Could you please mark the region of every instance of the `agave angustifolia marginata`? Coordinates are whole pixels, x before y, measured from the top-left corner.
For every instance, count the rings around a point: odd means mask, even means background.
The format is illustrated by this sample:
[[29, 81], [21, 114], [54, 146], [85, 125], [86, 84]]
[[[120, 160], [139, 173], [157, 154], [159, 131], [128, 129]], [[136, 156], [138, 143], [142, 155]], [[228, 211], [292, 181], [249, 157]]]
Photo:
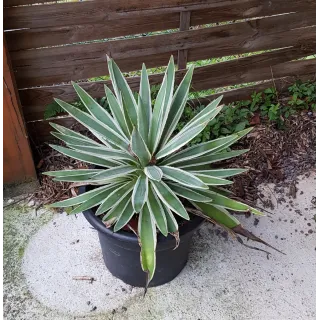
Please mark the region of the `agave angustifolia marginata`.
[[[241, 234], [258, 241], [263, 242], [244, 229], [236, 218], [227, 211], [250, 211], [256, 214], [261, 214], [257, 210], [247, 205], [228, 198], [225, 190], [218, 187], [232, 183], [225, 178], [243, 173], [244, 169], [204, 169], [208, 164], [237, 156], [248, 150], [229, 151], [228, 147], [249, 132], [250, 128], [234, 134], [186, 148], [182, 148], [202, 131], [211, 120], [219, 113], [221, 97], [213, 101], [196, 116], [178, 133], [174, 134], [177, 125], [186, 103], [193, 71], [192, 66], [187, 72], [174, 93], [175, 66], [172, 56], [153, 107], [151, 102], [150, 87], [146, 67], [142, 67], [140, 90], [137, 101], [117, 65], [111, 58], [108, 62], [109, 72], [111, 77], [114, 93], [109, 88], [105, 87], [106, 94], [111, 114], [104, 109], [77, 84], [72, 84], [88, 112], [84, 112], [73, 106], [56, 98], [59, 105], [92, 133], [101, 143], [56, 124], [50, 124], [58, 131], [52, 134], [64, 142], [68, 147], [52, 145], [54, 149], [70, 157], [96, 165], [99, 169], [66, 170], [45, 172], [57, 181], [81, 182], [90, 185], [96, 185], [95, 189], [70, 199], [54, 203], [52, 207], [74, 207], [70, 214], [76, 214], [93, 207], [99, 207], [96, 211], [108, 227], [112, 226], [115, 232], [127, 225], [134, 215], [138, 213], [138, 235], [141, 245], [141, 268], [148, 273], [147, 286], [154, 275], [156, 264], [157, 229], [165, 236], [172, 234], [178, 239], [179, 232], [176, 216], [189, 220], [188, 212], [195, 212], [210, 220], [227, 228], [233, 232]], [[191, 204], [189, 210], [180, 202], [182, 197]]]

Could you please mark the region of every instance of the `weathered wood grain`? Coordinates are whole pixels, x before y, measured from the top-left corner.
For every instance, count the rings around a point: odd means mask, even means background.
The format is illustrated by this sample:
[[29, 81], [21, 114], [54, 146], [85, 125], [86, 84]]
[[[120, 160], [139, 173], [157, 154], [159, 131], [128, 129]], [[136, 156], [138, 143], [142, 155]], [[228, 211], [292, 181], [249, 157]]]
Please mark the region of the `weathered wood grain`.
[[[225, 8], [227, 4], [237, 6], [238, 0], [204, 0], [200, 1], [186, 0], [176, 0], [130, 1], [123, 0], [121, 1], [113, 0], [115, 1], [90, 1], [52, 4], [32, 6], [13, 7], [4, 9], [4, 29], [37, 28], [100, 23], [106, 23], [111, 20], [132, 17], [143, 17], [161, 14], [185, 11], [216, 9]], [[258, 16], [264, 15], [260, 8], [273, 7], [273, 14], [310, 10], [315, 8], [315, 0], [291, 0], [290, 2], [278, 0], [274, 0], [271, 2], [264, 0], [260, 0], [248, 9], [245, 5], [243, 8], [243, 13], [242, 17], [245, 18], [253, 12]]]
[[[207, 6], [217, 1], [215, 0], [159, 0], [148, 1], [142, 0], [108, 0], [106, 4], [104, 0], [95, 0], [91, 2], [93, 2], [96, 4], [102, 2], [105, 8], [111, 11], [123, 11], [142, 10], [162, 8], [166, 8], [188, 6], [192, 5], [195, 6]], [[4, 0], [4, 6], [9, 7], [29, 4], [42, 3], [40, 4], [47, 3], [47, 5], [57, 5], [47, 0]], [[78, 3], [77, 2], [71, 3], [62, 3], [63, 5], [70, 4], [74, 5]], [[82, 6], [83, 10], [91, 6]]]
[[106, 54], [110, 55], [116, 60], [122, 71], [127, 72], [141, 69], [141, 63], [145, 62], [148, 68], [165, 65], [171, 54], [176, 54], [178, 50], [189, 49], [188, 56], [189, 61], [211, 58], [295, 45], [310, 46], [315, 40], [315, 27], [307, 27], [315, 24], [314, 14], [290, 14], [286, 15], [265, 18], [208, 28], [140, 38], [91, 44], [12, 52], [12, 59], [19, 88], [58, 83], [106, 75]]
[[[181, 31], [185, 31], [189, 30], [190, 26], [191, 11], [185, 11], [180, 13], [180, 25], [179, 30]], [[187, 59], [188, 50], [186, 49], [182, 50], [179, 50], [178, 53], [177, 63], [179, 71], [181, 69], [185, 69], [187, 65], [187, 63], [188, 57]]]
[[147, 16], [142, 19], [138, 17], [122, 19], [111, 20], [104, 23], [98, 23], [75, 25], [69, 25], [58, 27], [47, 27], [13, 31], [4, 33], [6, 37], [10, 51], [59, 45], [77, 43], [85, 41], [119, 37], [124, 36], [177, 28], [179, 27], [179, 12], [174, 13], [162, 14], [154, 16]]
[[5, 42], [3, 45], [3, 133], [4, 137], [3, 142], [3, 182], [6, 184], [20, 183], [36, 179], [36, 174], [28, 138], [17, 91], [14, 80], [10, 60]]
[[[171, 29], [179, 27], [179, 12], [173, 12], [161, 13], [161, 9], [156, 9], [143, 17], [128, 14], [125, 19], [113, 18], [102, 21], [98, 17], [90, 23], [86, 19], [76, 24], [69, 20], [62, 26], [47, 26], [21, 30], [6, 32], [6, 37], [10, 51], [67, 44], [100, 39], [111, 38], [155, 31]], [[290, 2], [290, 8], [288, 11], [288, 3], [282, 0], [273, 0], [271, 7], [268, 1], [262, 0], [247, 0], [229, 1], [225, 0], [214, 7], [203, 10], [193, 10], [191, 16], [191, 25], [195, 26], [203, 24], [212, 23], [271, 15], [297, 11], [302, 12], [314, 9], [315, 5], [315, 1], [311, 1], [302, 6], [301, 0], [294, 0]]]
[[[285, 72], [295, 72], [297, 67], [299, 71], [302, 66], [293, 64], [285, 65], [285, 70], [280, 70], [277, 66], [280, 63], [296, 59], [315, 52], [315, 49], [304, 53], [296, 48], [288, 48], [239, 59], [196, 68], [194, 74], [192, 81], [191, 90], [195, 91], [222, 87], [230, 85], [269, 79], [272, 75], [271, 71], [271, 67], [276, 66], [274, 73], [282, 72], [278, 77], [285, 76]], [[63, 100], [69, 102], [76, 101], [78, 98], [71, 84], [70, 85], [57, 86], [20, 90], [20, 96], [24, 110], [25, 117], [29, 121], [42, 119], [46, 105], [53, 102], [53, 97], [58, 97]], [[111, 87], [111, 81], [100, 81], [102, 82], [81, 83], [79, 84], [95, 98], [99, 98], [104, 96], [104, 85]], [[133, 91], [139, 91], [140, 78], [138, 77], [128, 78], [128, 82]], [[150, 75], [150, 84], [153, 85], [161, 83], [163, 74]], [[178, 84], [185, 74], [185, 70], [181, 70], [176, 73], [176, 83]], [[312, 63], [307, 62], [304, 66], [308, 69]]]

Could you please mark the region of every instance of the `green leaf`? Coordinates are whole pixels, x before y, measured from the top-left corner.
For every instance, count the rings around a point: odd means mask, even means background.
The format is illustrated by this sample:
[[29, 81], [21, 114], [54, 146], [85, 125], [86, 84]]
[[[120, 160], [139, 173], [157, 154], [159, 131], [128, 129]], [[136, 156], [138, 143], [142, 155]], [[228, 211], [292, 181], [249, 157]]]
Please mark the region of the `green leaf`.
[[216, 177], [222, 178], [229, 177], [240, 174], [244, 172], [248, 171], [248, 169], [218, 169], [214, 170], [195, 170], [191, 171], [194, 175], [201, 174], [203, 174], [207, 176]]
[[186, 160], [187, 160], [200, 157], [200, 156], [205, 154], [210, 153], [225, 145], [229, 142], [234, 140], [235, 136], [227, 136], [229, 137], [224, 137], [192, 146], [170, 156], [160, 163], [163, 164], [172, 164], [182, 162]]
[[173, 97], [171, 107], [169, 113], [163, 132], [163, 136], [161, 140], [161, 146], [164, 146], [167, 142], [176, 128], [183, 111], [188, 98], [189, 89], [191, 81], [194, 68], [192, 65], [191, 67], [187, 72], [176, 91]]
[[111, 208], [116, 205], [130, 192], [131, 192], [134, 186], [135, 182], [135, 180], [133, 180], [129, 182], [123, 185], [122, 185], [109, 194], [101, 204], [97, 211], [96, 210], [96, 215], [100, 215], [107, 211]]
[[127, 152], [120, 150], [118, 150], [101, 146], [90, 146], [76, 145], [70, 144], [69, 147], [83, 152], [88, 154], [95, 155], [96, 155], [102, 158], [109, 159], [114, 159], [129, 160], [135, 162], [136, 162], [136, 159]]
[[199, 209], [207, 216], [215, 221], [219, 224], [223, 225], [228, 228], [231, 229], [240, 224], [240, 223], [235, 217], [228, 213], [228, 211], [218, 207], [211, 204], [205, 203], [194, 202], [193, 204]]
[[132, 199], [133, 209], [134, 207], [135, 212], [140, 212], [147, 199], [148, 195], [148, 178], [143, 174], [141, 174], [137, 180], [133, 190]]
[[189, 188], [178, 185], [179, 184], [168, 183], [168, 184], [175, 194], [177, 194], [177, 195], [187, 199], [190, 200], [201, 202], [210, 202], [212, 201], [211, 198], [205, 196]]
[[187, 124], [182, 130], [181, 133], [187, 131], [191, 128], [201, 123], [207, 123], [211, 121], [221, 110], [223, 106], [218, 107], [218, 106], [221, 101], [223, 97], [224, 96], [221, 96], [214, 100], [200, 112], [189, 122]]
[[[66, 176], [58, 176], [53, 179], [53, 181], [57, 181], [74, 182], [81, 182], [79, 181], [85, 182], [89, 182], [87, 181], [94, 177], [97, 173], [87, 173], [85, 174], [74, 175]], [[101, 171], [103, 171], [102, 169]]]
[[163, 174], [162, 170], [158, 167], [153, 165], [154, 166], [148, 166], [144, 168], [144, 172], [149, 179], [156, 181], [160, 181], [162, 178]]
[[156, 158], [157, 160], [162, 158], [176, 151], [193, 139], [196, 136], [206, 127], [206, 124], [199, 124], [199, 125], [192, 128], [186, 132], [182, 134], [178, 134], [173, 138], [156, 154]]
[[130, 137], [130, 133], [123, 109], [120, 103], [119, 103], [114, 95], [110, 89], [105, 85], [104, 87], [109, 106], [111, 110], [113, 116], [116, 121], [128, 139]]
[[97, 137], [101, 140], [101, 135], [108, 141], [121, 148], [126, 150], [128, 148], [129, 142], [127, 139], [120, 135], [111, 128], [104, 124], [100, 121], [75, 107], [59, 99], [55, 99], [55, 101], [71, 115], [78, 121], [94, 133], [96, 132], [98, 133]]
[[124, 165], [126, 166], [120, 166], [106, 170], [96, 175], [92, 181], [106, 180], [111, 179], [118, 177], [122, 177], [128, 174], [137, 170], [138, 169], [134, 167], [129, 165]]
[[127, 205], [122, 213], [119, 218], [114, 227], [114, 232], [116, 232], [123, 228], [126, 224], [127, 225], [133, 216], [135, 212], [132, 205], [132, 202], [129, 198]]
[[109, 59], [108, 63], [109, 71], [113, 87], [115, 91], [118, 101], [122, 101], [120, 100], [123, 99], [124, 106], [123, 106], [126, 110], [133, 125], [137, 127], [137, 105], [132, 92], [127, 82], [116, 63], [115, 63], [113, 59]]
[[204, 183], [198, 178], [189, 172], [185, 171], [181, 169], [167, 166], [160, 166], [160, 168], [166, 178], [188, 187], [204, 189], [208, 189], [208, 186]]
[[163, 158], [165, 156], [176, 151], [191, 140], [203, 130], [207, 125], [221, 110], [223, 106], [217, 107], [212, 103], [208, 106], [195, 117], [172, 139], [157, 153], [156, 158], [157, 159]]
[[147, 272], [147, 279], [146, 288], [147, 288], [154, 275], [156, 266], [156, 245], [157, 241], [156, 230], [155, 224], [150, 213], [149, 209], [147, 205], [145, 205], [142, 210], [139, 216], [138, 228], [138, 232], [140, 240], [141, 248], [141, 264], [143, 271]]
[[207, 185], [228, 185], [233, 184], [233, 182], [225, 179], [212, 176], [204, 174], [195, 174], [195, 176], [201, 180], [201, 181]]
[[118, 218], [119, 220], [120, 215], [121, 215], [128, 204], [129, 201], [131, 201], [131, 194], [129, 191], [129, 193], [125, 195], [122, 199], [107, 212], [102, 219], [105, 223], [106, 221], [108, 225], [107, 227], [109, 227], [112, 225], [111, 224], [115, 223]]
[[79, 133], [64, 127], [55, 123], [49, 122], [49, 123], [51, 126], [62, 134], [74, 137], [75, 138], [76, 138], [87, 141], [98, 146], [103, 146], [103, 145], [83, 135]]
[[51, 147], [59, 152], [68, 156], [75, 159], [105, 167], [114, 167], [119, 165], [119, 163], [114, 160], [108, 160], [101, 158], [97, 156], [91, 155], [78, 151], [73, 150], [63, 147], [55, 145], [50, 144], [50, 148]]
[[167, 236], [168, 232], [166, 216], [160, 201], [158, 197], [155, 193], [152, 186], [151, 186], [149, 190], [147, 203], [149, 210], [149, 211], [152, 215], [153, 216], [157, 226], [161, 233], [165, 236]]
[[92, 196], [87, 200], [83, 202], [82, 203], [82, 204], [78, 206], [69, 213], [70, 214], [75, 214], [80, 213], [84, 211], [99, 205], [101, 203], [107, 198], [109, 194], [119, 187], [120, 184], [115, 184], [117, 185], [113, 185], [101, 192]]
[[76, 83], [72, 81], [72, 84], [78, 95], [83, 104], [92, 116], [97, 119], [104, 123], [107, 126], [119, 134], [125, 136], [120, 127], [115, 124], [114, 120], [108, 112], [97, 102], [83, 89]]
[[48, 119], [56, 116], [62, 113], [64, 113], [64, 110], [55, 102], [49, 103], [51, 104], [46, 105], [46, 108], [44, 112], [44, 120], [48, 120]]
[[178, 232], [178, 224], [173, 214], [169, 208], [165, 205], [163, 203], [163, 208], [165, 213], [167, 222], [168, 232], [173, 234]]
[[54, 203], [49, 206], [50, 207], [54, 208], [61, 207], [68, 207], [77, 205], [82, 203], [90, 199], [96, 195], [100, 193], [110, 189], [112, 187], [109, 185], [104, 185], [104, 186], [97, 188], [94, 189], [85, 193], [72, 198]]
[[233, 134], [229, 137], [234, 137], [232, 140], [223, 145], [222, 145], [208, 154], [208, 155], [213, 154], [215, 154], [223, 150], [224, 150], [246, 135], [254, 128], [252, 127], [246, 129]]
[[174, 59], [172, 55], [171, 55], [166, 71], [166, 84], [165, 99], [163, 107], [164, 108], [162, 120], [161, 118], [161, 136], [164, 129], [169, 113], [172, 101], [174, 87], [175, 75], [175, 68]]
[[140, 87], [138, 105], [138, 129], [142, 136], [143, 140], [147, 142], [148, 140], [149, 129], [151, 125], [152, 110], [151, 99], [150, 86], [147, 72], [145, 64], [143, 64], [141, 74]]
[[148, 145], [152, 154], [156, 151], [159, 142], [161, 137], [161, 131], [162, 126], [161, 119], [163, 118], [164, 106], [166, 95], [167, 79], [166, 75], [165, 75], [161, 86], [157, 96], [153, 110], [150, 129], [149, 134], [148, 141]]
[[263, 214], [259, 211], [245, 204], [229, 198], [218, 193], [213, 191], [205, 190], [199, 190], [198, 192], [212, 199], [212, 204], [215, 205], [220, 206], [224, 208], [236, 211], [244, 212], [248, 212], [250, 211], [253, 213], [258, 215], [262, 215]]
[[65, 177], [82, 175], [89, 174], [95, 174], [105, 170], [97, 169], [80, 169], [76, 170], [76, 169], [74, 170], [63, 170], [51, 171], [43, 172], [42, 174], [51, 176], [56, 177]]
[[186, 210], [181, 202], [168, 185], [161, 181], [160, 182], [154, 181], [151, 180], [152, 185], [158, 196], [164, 203], [166, 205], [173, 211], [185, 219], [188, 220], [190, 219]]
[[200, 157], [199, 158], [185, 161], [178, 164], [174, 164], [174, 166], [178, 165], [180, 169], [181, 168], [185, 169], [192, 167], [197, 167], [201, 165], [212, 163], [232, 158], [240, 155], [250, 150], [248, 149], [244, 149], [242, 150], [237, 150], [228, 152], [224, 152], [212, 155], [207, 155]]
[[149, 120], [146, 115], [145, 112], [144, 106], [140, 96], [139, 94], [138, 99], [138, 130], [141, 135], [142, 139], [147, 142], [148, 142], [149, 128], [150, 128], [149, 124]]
[[239, 123], [235, 126], [234, 131], [234, 132], [238, 132], [242, 130], [247, 126], [248, 122], [249, 121], [243, 121]]
[[147, 146], [141, 136], [139, 132], [135, 127], [133, 131], [131, 139], [131, 149], [135, 155], [139, 158], [140, 163], [144, 166], [145, 166], [149, 163], [151, 159], [151, 155], [149, 151]]
[[52, 135], [69, 145], [70, 144], [74, 144], [86, 146], [104, 146], [101, 144], [99, 144], [92, 140], [93, 141], [89, 141], [86, 139], [82, 139], [72, 136], [56, 132], [51, 132]]

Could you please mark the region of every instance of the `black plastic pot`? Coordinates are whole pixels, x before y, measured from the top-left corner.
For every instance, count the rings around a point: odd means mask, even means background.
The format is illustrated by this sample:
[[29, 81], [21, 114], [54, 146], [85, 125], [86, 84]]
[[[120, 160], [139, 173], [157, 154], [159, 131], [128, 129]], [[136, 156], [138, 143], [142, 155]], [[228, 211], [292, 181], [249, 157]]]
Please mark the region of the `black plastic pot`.
[[[121, 230], [115, 233], [110, 229], [106, 228], [102, 221], [95, 215], [94, 210], [90, 209], [82, 212], [88, 221], [98, 232], [100, 242], [104, 261], [107, 268], [113, 275], [130, 285], [138, 287], [144, 287], [146, 283], [146, 273], [142, 271], [140, 261], [140, 248], [137, 237], [132, 233]], [[197, 228], [205, 221], [201, 217], [194, 216], [191, 220], [182, 225], [179, 230], [180, 234], [180, 245], [174, 250], [176, 245], [176, 241], [174, 237], [169, 234], [167, 238], [160, 234], [158, 236], [158, 240], [156, 252], [156, 269], [154, 277], [149, 286], [158, 286], [171, 281], [182, 271], [188, 259], [189, 250], [192, 236]], [[86, 187], [80, 187], [79, 193], [86, 192]]]

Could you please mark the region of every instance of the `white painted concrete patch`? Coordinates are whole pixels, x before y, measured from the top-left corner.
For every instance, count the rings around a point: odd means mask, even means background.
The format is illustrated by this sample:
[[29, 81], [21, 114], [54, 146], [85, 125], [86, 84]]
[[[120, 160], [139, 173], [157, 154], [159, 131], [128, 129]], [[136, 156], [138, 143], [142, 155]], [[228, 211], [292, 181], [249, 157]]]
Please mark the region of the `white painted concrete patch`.
[[[278, 204], [269, 216], [259, 218], [259, 222], [255, 227], [254, 222], [255, 217], [247, 218], [240, 216], [239, 218], [247, 228], [287, 254], [283, 255], [268, 249], [272, 254], [268, 260], [263, 252], [248, 249], [231, 239], [227, 240], [217, 232], [217, 228], [208, 224], [203, 226], [195, 236], [188, 264], [181, 274], [172, 282], [161, 287], [151, 288], [143, 300], [143, 290], [128, 286], [111, 276], [104, 266], [97, 235], [82, 216], [75, 217], [57, 216], [34, 235], [26, 248], [23, 263], [23, 272], [32, 295], [37, 300], [55, 315], [51, 317], [49, 311], [44, 319], [66, 320], [87, 318], [92, 319], [169, 320], [205, 320], [209, 319], [226, 320], [308, 320], [315, 319], [315, 209], [311, 201], [315, 193], [315, 176], [313, 172], [308, 178], [303, 177], [298, 185], [297, 199], [286, 198], [286, 203]], [[275, 203], [274, 197], [280, 197], [273, 191], [273, 186], [262, 187], [263, 194]], [[72, 276], [91, 276], [97, 280], [92, 283], [73, 280]], [[35, 319], [26, 315], [24, 319]]]
[[[137, 291], [111, 275], [105, 266], [103, 261], [97, 233], [88, 223], [82, 214], [77, 216], [68, 216], [62, 214], [57, 216], [34, 236], [27, 247], [23, 261], [23, 271], [26, 276], [27, 282], [34, 296], [43, 304], [58, 311], [79, 315], [88, 313], [95, 307], [100, 311], [111, 311], [122, 306], [130, 297], [134, 295]], [[73, 276], [87, 276], [92, 277], [97, 281], [73, 280]]]

